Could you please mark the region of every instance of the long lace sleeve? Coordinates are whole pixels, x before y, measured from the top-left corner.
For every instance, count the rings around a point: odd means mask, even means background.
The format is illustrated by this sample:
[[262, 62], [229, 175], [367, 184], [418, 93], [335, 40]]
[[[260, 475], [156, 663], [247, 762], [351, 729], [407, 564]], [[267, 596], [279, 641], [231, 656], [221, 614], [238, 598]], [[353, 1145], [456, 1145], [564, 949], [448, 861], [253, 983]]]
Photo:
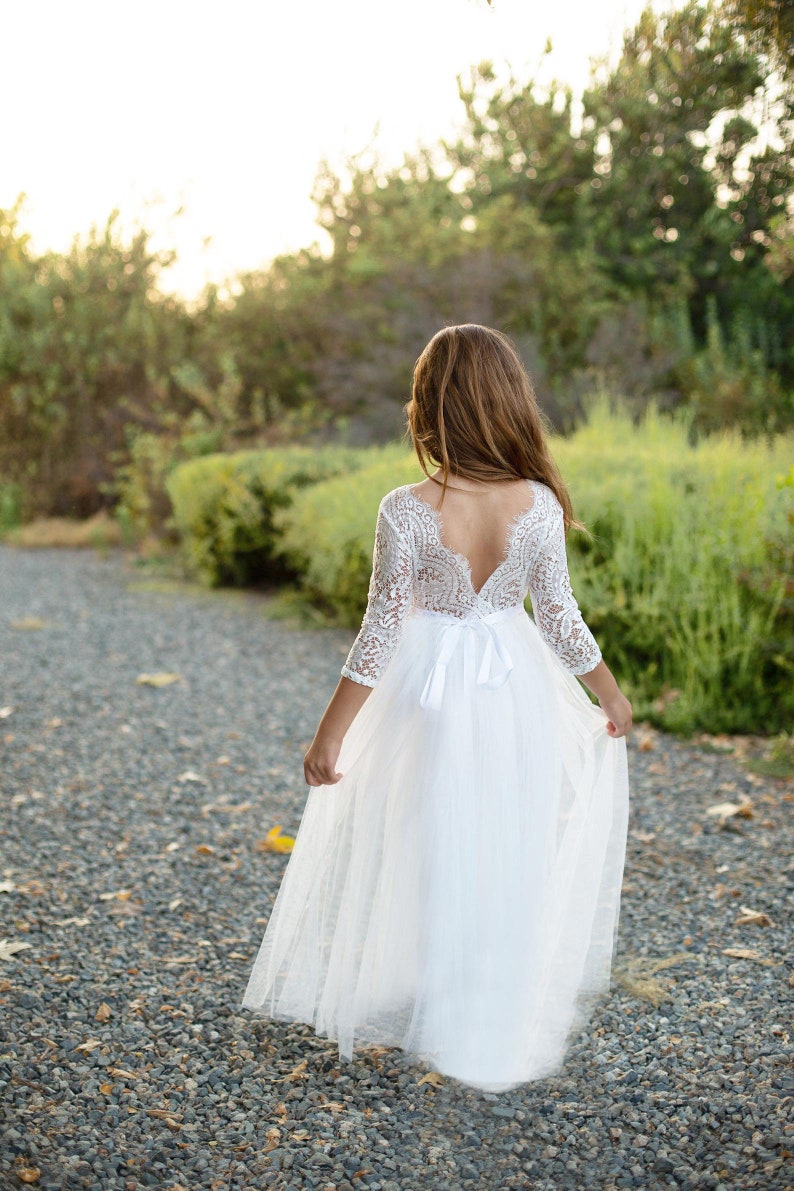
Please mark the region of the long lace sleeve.
[[399, 640], [403, 621], [411, 605], [413, 590], [413, 556], [409, 541], [387, 514], [382, 500], [377, 517], [373, 555], [373, 567], [369, 587], [367, 606], [360, 629], [341, 672], [343, 676], [368, 686], [374, 686], [391, 658]]
[[601, 650], [583, 618], [572, 590], [568, 571], [562, 506], [552, 493], [549, 501], [550, 507], [546, 530], [533, 561], [530, 577], [529, 589], [535, 621], [544, 639], [571, 673], [578, 675], [590, 672], [601, 660]]

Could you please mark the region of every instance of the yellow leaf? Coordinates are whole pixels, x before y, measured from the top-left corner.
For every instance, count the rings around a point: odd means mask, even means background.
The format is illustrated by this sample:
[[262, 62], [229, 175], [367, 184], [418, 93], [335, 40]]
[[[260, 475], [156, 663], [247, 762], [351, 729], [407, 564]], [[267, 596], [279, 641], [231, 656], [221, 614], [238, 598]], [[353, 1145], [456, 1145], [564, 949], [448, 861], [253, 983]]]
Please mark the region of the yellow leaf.
[[28, 630], [37, 630], [47, 626], [46, 620], [33, 616], [28, 616], [11, 622], [11, 627], [15, 629]]
[[142, 673], [136, 678], [136, 683], [160, 687], [179, 681], [181, 677], [180, 673], [166, 672], [154, 672], [152, 673]]
[[438, 1087], [442, 1086], [444, 1082], [444, 1078], [440, 1073], [433, 1071], [427, 1073], [418, 1080], [417, 1086], [427, 1083], [434, 1087]]
[[295, 841], [294, 837], [282, 835], [282, 829], [281, 825], [277, 825], [269, 830], [264, 840], [259, 840], [257, 845], [260, 850], [271, 851], [282, 853], [292, 852]]
[[112, 1092], [114, 1085], [110, 1082], [104, 1082], [99, 1085], [100, 1092], [104, 1095], [108, 1095]]
[[16, 1167], [14, 1172], [19, 1180], [26, 1184], [32, 1184], [38, 1181], [41, 1175], [40, 1168], [29, 1166]]

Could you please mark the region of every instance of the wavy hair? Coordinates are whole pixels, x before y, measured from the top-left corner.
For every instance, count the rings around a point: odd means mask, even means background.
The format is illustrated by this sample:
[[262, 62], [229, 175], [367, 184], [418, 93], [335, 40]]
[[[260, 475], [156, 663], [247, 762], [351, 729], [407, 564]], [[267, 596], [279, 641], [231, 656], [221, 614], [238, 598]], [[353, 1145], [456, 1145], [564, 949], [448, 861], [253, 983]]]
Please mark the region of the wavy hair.
[[[563, 509], [565, 532], [571, 527], [588, 532], [586, 525], [575, 519], [571, 497], [549, 450], [546, 435], [554, 431], [538, 404], [533, 385], [512, 341], [500, 331], [472, 323], [444, 327], [433, 336], [417, 360], [413, 374], [411, 399], [406, 404], [407, 428], [424, 474], [442, 486], [441, 504], [451, 476], [458, 475], [476, 481], [504, 481], [525, 478], [541, 481], [554, 491]], [[428, 464], [441, 468], [443, 482], [430, 475]]]

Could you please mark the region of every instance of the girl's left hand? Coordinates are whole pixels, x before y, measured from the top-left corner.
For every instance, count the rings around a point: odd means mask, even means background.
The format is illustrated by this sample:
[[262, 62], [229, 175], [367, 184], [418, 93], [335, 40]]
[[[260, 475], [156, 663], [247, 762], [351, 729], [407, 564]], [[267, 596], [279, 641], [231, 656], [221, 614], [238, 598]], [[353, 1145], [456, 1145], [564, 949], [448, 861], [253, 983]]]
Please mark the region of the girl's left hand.
[[307, 785], [313, 787], [334, 784], [340, 780], [343, 775], [336, 771], [336, 765], [341, 747], [341, 741], [325, 740], [316, 737], [309, 748], [304, 757], [304, 774]]

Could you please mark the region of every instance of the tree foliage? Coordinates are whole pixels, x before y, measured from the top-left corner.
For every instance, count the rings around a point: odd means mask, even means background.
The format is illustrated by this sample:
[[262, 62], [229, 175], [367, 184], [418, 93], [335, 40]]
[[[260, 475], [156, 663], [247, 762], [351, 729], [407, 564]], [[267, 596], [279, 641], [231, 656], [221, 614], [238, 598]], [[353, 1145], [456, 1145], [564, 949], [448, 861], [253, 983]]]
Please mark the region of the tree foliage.
[[158, 283], [169, 258], [153, 251], [146, 232], [124, 238], [114, 217], [64, 254], [34, 255], [20, 224], [21, 209], [0, 213], [0, 482], [22, 484], [30, 511], [87, 511], [120, 497], [135, 509], [152, 507], [173, 462], [207, 452], [299, 440], [383, 441], [400, 436], [413, 362], [427, 339], [445, 322], [475, 321], [499, 325], [516, 339], [535, 380], [541, 402], [557, 428], [571, 430], [586, 412], [587, 394], [605, 382], [626, 394], [638, 409], [654, 397], [663, 406], [690, 405], [694, 434], [731, 422], [748, 434], [768, 433], [792, 423], [794, 380], [794, 90], [790, 74], [791, 6], [754, 0], [690, 1], [661, 15], [648, 8], [626, 32], [617, 64], [597, 62], [580, 101], [564, 83], [501, 77], [485, 62], [458, 79], [463, 118], [457, 136], [407, 155], [389, 168], [368, 148], [335, 169], [322, 162], [313, 193], [328, 251], [314, 245], [208, 291], [193, 309], [162, 294]]

